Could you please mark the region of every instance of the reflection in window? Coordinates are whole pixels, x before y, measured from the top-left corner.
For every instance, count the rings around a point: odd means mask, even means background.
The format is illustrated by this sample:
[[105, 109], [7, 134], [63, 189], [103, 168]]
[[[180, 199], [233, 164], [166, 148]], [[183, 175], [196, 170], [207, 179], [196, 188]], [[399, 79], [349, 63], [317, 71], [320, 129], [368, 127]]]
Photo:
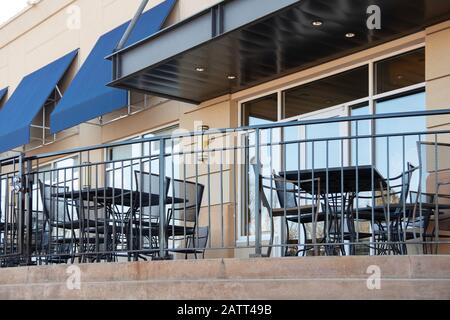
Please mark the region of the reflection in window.
[[[160, 145], [159, 141], [152, 141], [143, 143], [139, 142], [122, 146], [110, 148], [108, 152], [109, 161], [113, 161], [107, 167], [107, 185], [111, 187], [129, 189], [136, 189], [135, 171], [141, 171], [150, 172], [150, 168], [149, 164], [151, 161], [151, 173], [159, 174], [159, 162], [158, 157], [160, 153]], [[130, 142], [142, 138], [150, 138], [156, 136], [166, 136], [172, 134], [179, 126], [173, 126], [163, 130], [157, 131], [143, 136], [130, 139]], [[177, 177], [179, 169], [178, 165], [171, 166], [172, 156], [168, 156], [166, 166], [166, 176], [172, 176], [172, 171], [175, 171], [175, 177]], [[166, 154], [173, 154], [171, 140], [167, 140], [166, 150]], [[174, 151], [177, 152], [178, 148], [178, 141], [174, 141]], [[174, 156], [174, 164], [179, 159]]]
[[243, 126], [259, 125], [278, 121], [278, 111], [277, 94], [272, 94], [272, 95], [251, 101], [243, 104]]
[[[243, 104], [243, 125], [249, 126], [254, 125], [260, 125], [278, 121], [278, 112], [277, 93], [269, 96], [254, 100]], [[255, 179], [256, 179], [253, 168], [248, 164], [246, 167], [247, 174], [244, 175], [246, 192], [246, 200], [244, 206], [243, 224], [242, 235], [253, 236], [255, 233]], [[276, 148], [268, 146], [260, 148], [263, 175], [270, 175], [270, 169], [274, 165], [270, 163], [271, 159], [270, 154]], [[276, 141], [279, 136], [278, 130], [261, 130], [260, 140], [262, 144]], [[267, 211], [264, 207], [261, 207], [262, 211], [262, 232], [270, 232], [270, 223]], [[245, 149], [247, 153], [246, 158], [250, 159], [250, 163], [255, 163], [256, 152], [254, 147]], [[245, 143], [248, 146], [254, 146], [256, 141], [254, 132], [249, 132], [248, 136]]]
[[78, 167], [76, 167], [78, 163], [78, 156], [65, 159], [47, 165], [39, 166], [38, 171], [38, 178], [36, 182], [33, 186], [33, 210], [39, 214], [33, 219], [42, 221], [43, 208], [42, 197], [39, 182], [48, 185], [64, 187], [70, 191], [73, 190], [79, 190], [80, 182], [79, 184], [80, 171]]
[[420, 83], [425, 82], [425, 49], [422, 48], [417, 50], [387, 59], [379, 62], [375, 64], [376, 76], [376, 93], [378, 94], [402, 88]]
[[[386, 177], [393, 177], [401, 174], [406, 167], [409, 161], [414, 167], [419, 165], [418, 157], [417, 142], [419, 139], [419, 135], [410, 135], [412, 136], [384, 137], [376, 138], [376, 161], [378, 170]], [[406, 118], [380, 119], [376, 121], [376, 134], [383, 134], [408, 133], [415, 132], [422, 132], [426, 130], [426, 119], [423, 117], [410, 117]], [[414, 111], [425, 111], [425, 92], [420, 92], [410, 95], [377, 102], [376, 107], [377, 114]], [[417, 185], [417, 173], [413, 177]]]
[[322, 109], [367, 97], [369, 94], [369, 79], [368, 66], [364, 66], [329, 77], [322, 79], [288, 90], [284, 92], [284, 106], [283, 117], [284, 119], [316, 111]]
[[[364, 139], [351, 139], [351, 148], [352, 164], [353, 166], [358, 165], [371, 165], [371, 140], [368, 138]], [[371, 129], [370, 120], [363, 120], [359, 121], [351, 121], [351, 137], [362, 136], [366, 136], [371, 134]], [[369, 106], [365, 103], [364, 105], [352, 107], [351, 110], [351, 116], [364, 116], [370, 114]]]
[[307, 157], [306, 162], [308, 169], [316, 168], [337, 167], [343, 165], [342, 160], [344, 145], [342, 140], [324, 140], [327, 139], [341, 136], [341, 122], [330, 122], [330, 123], [307, 125], [306, 128], [306, 139], [317, 139], [320, 141], [314, 141], [306, 143], [306, 153]]

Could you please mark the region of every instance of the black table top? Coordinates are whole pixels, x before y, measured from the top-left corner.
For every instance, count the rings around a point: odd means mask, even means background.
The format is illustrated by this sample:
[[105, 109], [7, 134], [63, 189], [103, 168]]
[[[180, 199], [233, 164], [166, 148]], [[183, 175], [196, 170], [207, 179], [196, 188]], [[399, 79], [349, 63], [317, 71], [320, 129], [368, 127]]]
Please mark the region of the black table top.
[[[311, 194], [313, 187], [313, 182], [302, 182], [302, 180], [311, 180], [312, 178], [320, 180], [320, 188], [319, 192], [323, 194], [327, 192], [330, 194], [357, 192], [372, 191], [372, 189], [379, 190], [381, 185], [384, 189], [387, 185], [384, 178], [375, 167], [369, 165], [367, 166], [357, 166], [343, 167], [314, 169], [314, 173], [311, 169], [305, 170], [295, 170], [283, 172], [280, 172], [280, 176], [292, 181], [297, 185], [300, 180], [300, 188]], [[318, 183], [316, 180], [314, 183], [315, 193], [317, 193]], [[372, 170], [373, 172], [373, 187], [372, 184]]]
[[[157, 194], [151, 194], [144, 192], [133, 191], [125, 189], [106, 187], [102, 187], [97, 189], [93, 188], [57, 193], [53, 195], [55, 197], [74, 200], [95, 201], [108, 204], [121, 205], [128, 207], [135, 206], [155, 206], [159, 205], [160, 196]], [[178, 198], [167, 197], [165, 203], [169, 205], [173, 203], [176, 204], [184, 203], [184, 199]]]

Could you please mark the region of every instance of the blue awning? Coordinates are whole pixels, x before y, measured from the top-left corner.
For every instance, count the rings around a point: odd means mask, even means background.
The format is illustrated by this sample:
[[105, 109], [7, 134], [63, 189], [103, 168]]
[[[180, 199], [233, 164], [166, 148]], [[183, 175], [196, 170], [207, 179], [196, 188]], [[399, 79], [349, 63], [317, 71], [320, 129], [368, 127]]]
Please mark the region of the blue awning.
[[3, 99], [6, 95], [8, 90], [8, 88], [3, 88], [5, 89], [0, 89], [0, 105], [1, 107], [1, 103]]
[[0, 111], [0, 152], [5, 152], [26, 144], [30, 142], [30, 126], [32, 122], [53, 92], [73, 61], [79, 50], [75, 50], [59, 59], [36, 71], [24, 77], [10, 98]]
[[[55, 133], [59, 132], [113, 111], [127, 106], [128, 102], [128, 92], [125, 90], [117, 89], [106, 86], [112, 79], [112, 65], [110, 60], [104, 58], [112, 53], [123, 35], [130, 21], [124, 24], [109, 32], [100, 37], [95, 46], [81, 68], [70, 86], [59, 103], [57, 107], [51, 115], [51, 132]], [[128, 40], [127, 45], [132, 44], [149, 36], [160, 30], [176, 2], [176, 0], [167, 0], [144, 13], [140, 18], [133, 32]]]

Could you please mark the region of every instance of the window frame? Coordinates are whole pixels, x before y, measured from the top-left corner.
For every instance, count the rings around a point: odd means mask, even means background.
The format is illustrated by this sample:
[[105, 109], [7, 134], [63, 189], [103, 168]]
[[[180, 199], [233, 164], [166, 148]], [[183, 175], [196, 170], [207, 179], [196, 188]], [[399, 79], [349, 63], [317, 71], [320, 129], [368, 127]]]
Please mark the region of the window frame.
[[[369, 96], [364, 98], [359, 99], [335, 106], [330, 106], [329, 110], [344, 106], [346, 109], [344, 113], [350, 117], [352, 107], [365, 103], [369, 105], [369, 115], [376, 115], [376, 101], [400, 95], [406, 95], [415, 91], [423, 90], [426, 94], [426, 81], [416, 84], [398, 89], [378, 94], [376, 92], [376, 71], [375, 66], [378, 62], [417, 50], [427, 48], [423, 39], [419, 44], [407, 45], [402, 48], [383, 54], [378, 55], [375, 57], [367, 58], [362, 61], [351, 64], [348, 64], [344, 67], [337, 68], [331, 71], [326, 71], [318, 75], [306, 78], [278, 88], [250, 96], [246, 98], [237, 101], [238, 108], [237, 109], [238, 126], [243, 127], [244, 120], [244, 105], [249, 102], [276, 94], [277, 94], [278, 122], [285, 122], [294, 120], [300, 116], [283, 119], [283, 100], [284, 92], [290, 89], [320, 80], [367, 65], [368, 65], [369, 89]], [[237, 200], [238, 216], [238, 242], [243, 242], [255, 237], [242, 233], [246, 228], [244, 225], [245, 216], [244, 211], [244, 197], [239, 196]], [[238, 194], [243, 195], [245, 186], [244, 168], [238, 172]], [[371, 152], [370, 156], [372, 161], [376, 161], [375, 148], [375, 144], [372, 140], [370, 148]], [[370, 133], [375, 134], [375, 125], [374, 121], [370, 121]], [[316, 113], [324, 112], [319, 110], [302, 116], [312, 116]], [[351, 148], [348, 148], [348, 158], [351, 163]], [[347, 132], [351, 132], [350, 124]]]

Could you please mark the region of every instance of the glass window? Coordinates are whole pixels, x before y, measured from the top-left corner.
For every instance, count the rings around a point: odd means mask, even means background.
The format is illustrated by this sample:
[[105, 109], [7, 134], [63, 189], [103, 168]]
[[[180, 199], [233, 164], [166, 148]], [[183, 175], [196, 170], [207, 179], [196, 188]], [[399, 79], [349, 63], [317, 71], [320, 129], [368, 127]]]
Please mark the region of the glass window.
[[423, 48], [400, 55], [375, 63], [376, 77], [376, 93], [379, 94], [420, 83], [425, 82], [425, 49]]
[[[155, 173], [159, 173], [159, 160], [155, 159], [160, 153], [160, 141], [155, 141], [153, 142], [144, 144], [144, 156], [148, 156], [151, 154], [152, 158], [151, 165], [151, 172]], [[175, 155], [166, 157], [167, 161], [166, 166], [166, 175], [171, 177], [180, 178], [180, 169], [178, 164], [182, 163], [181, 162], [181, 155]], [[179, 152], [180, 139], [173, 139], [169, 140], [166, 140], [165, 153], [169, 155]], [[144, 138], [149, 138], [159, 136], [169, 136], [173, 134], [180, 126], [173, 126], [168, 128], [145, 135]], [[148, 171], [149, 166], [148, 161], [144, 161], [144, 170]], [[151, 150], [151, 153], [148, 151]]]
[[[418, 166], [418, 159], [417, 142], [419, 138], [418, 134], [408, 136], [394, 136], [377, 138], [376, 145], [376, 159], [377, 167], [385, 177], [393, 177], [401, 174], [409, 161], [413, 166]], [[426, 106], [425, 101], [425, 91], [404, 96], [396, 97], [381, 101], [376, 102], [376, 112], [379, 114], [414, 111], [425, 111]], [[380, 119], [376, 121], [376, 134], [387, 134], [421, 132], [426, 130], [426, 121], [425, 117], [411, 117], [407, 118]]]
[[78, 163], [78, 156], [73, 157], [54, 162], [55, 163], [39, 166], [38, 180], [33, 186], [33, 210], [34, 210], [42, 214], [43, 210], [42, 197], [40, 189], [39, 182], [49, 185], [64, 187], [68, 188], [68, 190], [79, 190], [79, 168], [75, 167]]
[[277, 94], [272, 94], [272, 95], [251, 101], [243, 104], [243, 126], [259, 125], [278, 121], [278, 111]]
[[[143, 170], [147, 172], [149, 171], [149, 155], [151, 154], [152, 158], [151, 165], [151, 172], [157, 174], [159, 170], [159, 162], [157, 158], [160, 151], [159, 141], [148, 143], [136, 143], [108, 149], [108, 153], [109, 161], [115, 161], [109, 164], [107, 170], [107, 185], [117, 187], [115, 188], [134, 189], [135, 185], [134, 171]], [[132, 139], [130, 141], [142, 138], [148, 138], [161, 135], [169, 135], [179, 128], [177, 125]], [[166, 175], [172, 176], [172, 167], [167, 165]], [[172, 145], [171, 142], [166, 147], [166, 153], [172, 153]], [[179, 170], [177, 164], [173, 167], [176, 175]], [[132, 165], [130, 160], [126, 161], [121, 160], [134, 159]], [[174, 144], [175, 152], [177, 149], [178, 144]], [[174, 162], [177, 163], [178, 158], [174, 157]]]
[[290, 118], [296, 116], [305, 114], [337, 105], [367, 97], [369, 94], [369, 77], [368, 66], [363, 66], [358, 68], [309, 83], [283, 92], [284, 102], [283, 118]]
[[[243, 125], [259, 125], [278, 121], [278, 94], [273, 94], [268, 96], [248, 102], [243, 105]], [[252, 167], [248, 165], [244, 184], [246, 188], [247, 195], [247, 199], [244, 210], [247, 214], [242, 215], [243, 223], [242, 233], [249, 236], [253, 236], [255, 231], [255, 199], [254, 195], [255, 181], [255, 175]], [[270, 152], [270, 147], [261, 148], [261, 160], [263, 163], [263, 174], [270, 174], [269, 168], [271, 166], [265, 160]], [[270, 222], [266, 209], [262, 206], [262, 232], [269, 232]], [[261, 143], [268, 143], [277, 134], [270, 130], [262, 130], [260, 138]], [[255, 148], [248, 148], [246, 157], [250, 159], [250, 163], [255, 163]], [[256, 140], [254, 132], [250, 132], [245, 143], [250, 146], [255, 144]]]
[[59, 161], [55, 163], [54, 167], [58, 173], [53, 175], [54, 183], [69, 188], [69, 190], [75, 190], [79, 189], [79, 168], [74, 167], [78, 162], [78, 157], [72, 157], [74, 158], [69, 158]]
[[[367, 165], [371, 164], [371, 157], [370, 159], [371, 151], [371, 140], [368, 138], [361, 138], [357, 139], [351, 139], [351, 151], [352, 165]], [[351, 121], [351, 136], [353, 137], [371, 135], [371, 120], [362, 120], [360, 121]], [[370, 110], [368, 104], [362, 104], [364, 105], [355, 106], [351, 108], [351, 116], [359, 116], [370, 115]]]

